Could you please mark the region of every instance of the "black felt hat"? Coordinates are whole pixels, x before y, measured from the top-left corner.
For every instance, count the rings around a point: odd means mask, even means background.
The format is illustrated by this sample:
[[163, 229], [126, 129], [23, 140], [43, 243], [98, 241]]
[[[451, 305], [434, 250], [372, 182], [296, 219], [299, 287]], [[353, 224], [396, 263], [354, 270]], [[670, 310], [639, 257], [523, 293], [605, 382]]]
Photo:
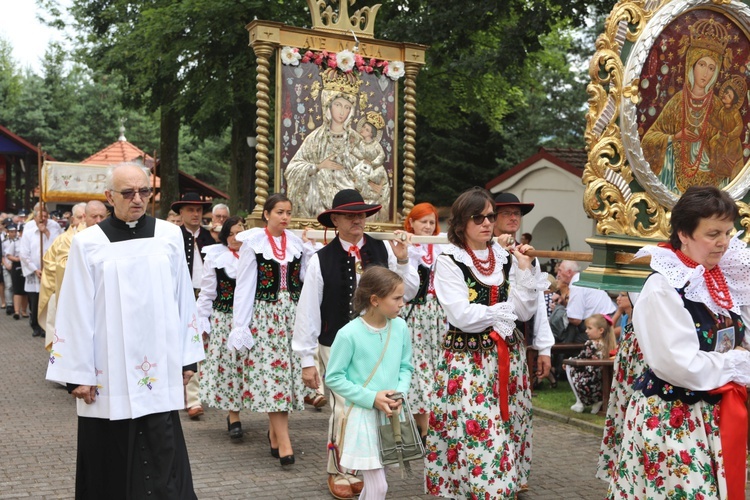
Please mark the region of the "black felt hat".
[[320, 223], [326, 227], [331, 228], [335, 228], [331, 218], [331, 214], [338, 213], [364, 213], [367, 218], [381, 210], [382, 205], [371, 205], [365, 203], [361, 194], [357, 191], [353, 189], [345, 189], [338, 192], [334, 197], [332, 204], [332, 208], [321, 213], [317, 218]]
[[495, 196], [496, 209], [504, 206], [519, 207], [523, 215], [527, 214], [533, 209], [534, 205], [533, 203], [521, 203], [517, 196], [511, 193], [507, 192], [502, 192]]
[[208, 201], [201, 200], [200, 195], [194, 192], [188, 192], [183, 195], [180, 201], [175, 202], [171, 205], [171, 209], [179, 214], [180, 209], [187, 205], [202, 205], [204, 212], [211, 208], [212, 202]]

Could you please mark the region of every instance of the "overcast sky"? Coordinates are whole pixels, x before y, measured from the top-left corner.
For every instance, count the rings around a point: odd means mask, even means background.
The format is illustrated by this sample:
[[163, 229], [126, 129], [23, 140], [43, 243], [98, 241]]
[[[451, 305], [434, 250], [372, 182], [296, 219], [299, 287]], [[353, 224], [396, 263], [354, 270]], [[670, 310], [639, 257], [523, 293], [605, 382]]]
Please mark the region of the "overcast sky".
[[[59, 32], [45, 26], [37, 20], [37, 9], [36, 0], [0, 0], [0, 36], [10, 42], [13, 48], [13, 57], [22, 69], [30, 66], [38, 75], [41, 71], [41, 60], [49, 43], [54, 40], [62, 42], [63, 38]], [[60, 5], [68, 5], [71, 0], [58, 0]]]

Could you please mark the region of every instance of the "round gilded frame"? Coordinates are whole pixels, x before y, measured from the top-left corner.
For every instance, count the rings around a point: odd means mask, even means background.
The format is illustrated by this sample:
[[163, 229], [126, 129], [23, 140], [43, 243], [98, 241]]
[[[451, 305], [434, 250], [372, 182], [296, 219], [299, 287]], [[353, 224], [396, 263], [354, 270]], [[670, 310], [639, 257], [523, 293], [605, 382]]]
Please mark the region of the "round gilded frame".
[[[642, 36], [635, 41], [626, 64], [623, 81], [625, 86], [637, 86], [653, 47], [659, 41], [663, 31], [675, 20], [693, 11], [704, 8], [726, 16], [742, 31], [750, 45], [750, 8], [738, 1], [722, 5], [718, 10], [714, 1], [698, 0], [676, 0], [659, 9], [647, 23]], [[645, 157], [639, 132], [638, 115], [638, 103], [630, 99], [621, 99], [620, 112], [622, 141], [628, 162], [639, 184], [662, 205], [671, 209], [680, 197], [670, 190], [658, 177]], [[741, 169], [723, 189], [736, 200], [741, 200], [750, 188], [750, 178], [747, 158], [743, 156], [743, 165]], [[713, 88], [718, 88], [720, 81]]]

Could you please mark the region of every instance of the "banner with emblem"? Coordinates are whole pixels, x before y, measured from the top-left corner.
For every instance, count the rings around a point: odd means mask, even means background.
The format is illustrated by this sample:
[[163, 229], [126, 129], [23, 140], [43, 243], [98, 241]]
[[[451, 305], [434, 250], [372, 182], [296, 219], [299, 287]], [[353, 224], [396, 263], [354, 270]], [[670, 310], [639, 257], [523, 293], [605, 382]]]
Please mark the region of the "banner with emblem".
[[44, 162], [41, 174], [41, 199], [46, 202], [77, 202], [95, 200], [106, 202], [106, 198], [104, 194], [108, 165], [97, 165], [59, 162]]

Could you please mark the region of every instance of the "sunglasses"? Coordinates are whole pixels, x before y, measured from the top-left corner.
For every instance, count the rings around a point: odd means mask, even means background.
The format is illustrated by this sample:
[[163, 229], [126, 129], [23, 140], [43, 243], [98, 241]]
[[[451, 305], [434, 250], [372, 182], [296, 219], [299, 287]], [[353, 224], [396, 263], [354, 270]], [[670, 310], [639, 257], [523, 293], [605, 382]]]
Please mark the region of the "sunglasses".
[[120, 194], [124, 199], [128, 200], [132, 200], [137, 193], [142, 200], [145, 200], [151, 197], [152, 192], [152, 188], [142, 188], [138, 190], [127, 189], [120, 191], [112, 190], [112, 191]]
[[497, 217], [496, 213], [493, 212], [488, 214], [478, 214], [470, 216], [470, 218], [476, 225], [480, 225], [484, 223], [485, 217], [490, 223], [494, 223]]

